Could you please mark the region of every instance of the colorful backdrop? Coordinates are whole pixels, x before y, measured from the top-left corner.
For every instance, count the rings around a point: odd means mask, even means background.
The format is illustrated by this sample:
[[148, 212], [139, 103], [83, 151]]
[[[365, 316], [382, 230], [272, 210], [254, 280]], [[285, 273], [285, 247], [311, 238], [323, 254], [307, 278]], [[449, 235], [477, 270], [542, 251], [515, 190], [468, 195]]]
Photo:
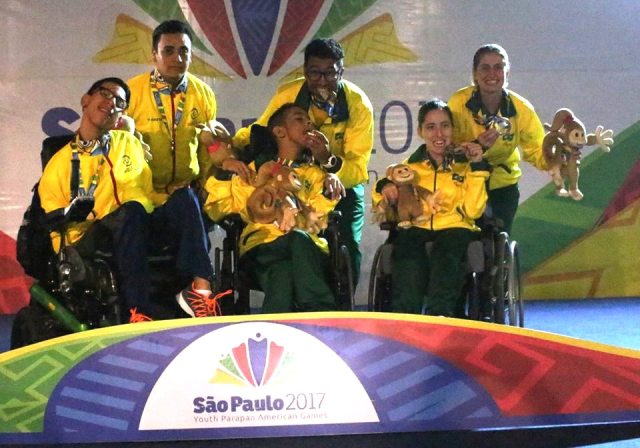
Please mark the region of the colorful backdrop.
[[[446, 97], [469, 82], [472, 54], [484, 42], [502, 43], [512, 58], [511, 88], [531, 100], [543, 121], [549, 122], [559, 107], [571, 107], [591, 131], [600, 123], [617, 131], [615, 146], [610, 154], [594, 153], [584, 158], [581, 185], [586, 198], [580, 203], [554, 197], [547, 175], [526, 167], [521, 187], [522, 200], [513, 235], [520, 242], [526, 279], [526, 298], [568, 298], [640, 296], [635, 254], [640, 246], [638, 224], [640, 127], [637, 123], [637, 87], [640, 83], [640, 30], [637, 26], [640, 4], [634, 0], [588, 1], [542, 0], [532, 2], [417, 0], [85, 0], [5, 0], [0, 3], [1, 35], [6, 60], [0, 67], [0, 117], [4, 123], [0, 133], [0, 312], [12, 312], [24, 301], [28, 282], [15, 261], [15, 236], [40, 171], [39, 150], [43, 137], [75, 130], [80, 111], [79, 98], [95, 78], [113, 75], [127, 78], [151, 67], [151, 30], [163, 19], [176, 18], [188, 21], [195, 34], [193, 71], [211, 85], [217, 94], [220, 117], [232, 131], [258, 116], [278, 84], [301, 70], [303, 46], [314, 36], [334, 37], [346, 47], [345, 76], [366, 90], [375, 108], [375, 149], [369, 170], [373, 182], [389, 163], [402, 159], [418, 144], [415, 121], [419, 102], [433, 96]], [[386, 236], [371, 224], [365, 229], [363, 270], [357, 302], [364, 303], [372, 254]]]

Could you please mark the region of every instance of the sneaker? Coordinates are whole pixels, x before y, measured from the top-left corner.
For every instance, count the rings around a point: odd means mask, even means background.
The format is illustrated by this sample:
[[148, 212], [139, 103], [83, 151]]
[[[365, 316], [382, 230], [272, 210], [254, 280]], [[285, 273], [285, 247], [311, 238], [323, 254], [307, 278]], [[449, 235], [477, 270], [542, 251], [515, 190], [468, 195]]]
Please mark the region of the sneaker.
[[141, 322], [152, 321], [153, 319], [142, 313], [138, 313], [137, 308], [133, 308], [131, 309], [130, 310], [130, 316], [129, 323], [137, 323]]
[[231, 290], [216, 294], [210, 293], [203, 295], [191, 288], [187, 288], [180, 292], [176, 297], [178, 303], [183, 310], [192, 317], [204, 317], [217, 316], [221, 315], [219, 300], [222, 297], [231, 293]]

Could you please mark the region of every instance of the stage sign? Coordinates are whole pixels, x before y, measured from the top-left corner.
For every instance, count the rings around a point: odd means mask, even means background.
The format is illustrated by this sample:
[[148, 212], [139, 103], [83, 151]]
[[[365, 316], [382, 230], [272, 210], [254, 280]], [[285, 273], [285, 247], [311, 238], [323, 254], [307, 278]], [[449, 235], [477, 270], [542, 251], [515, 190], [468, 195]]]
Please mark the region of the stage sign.
[[445, 318], [376, 313], [309, 313], [163, 321], [114, 327], [70, 335], [0, 355], [0, 444], [112, 442], [286, 437], [518, 428], [640, 421], [640, 352], [530, 330]]

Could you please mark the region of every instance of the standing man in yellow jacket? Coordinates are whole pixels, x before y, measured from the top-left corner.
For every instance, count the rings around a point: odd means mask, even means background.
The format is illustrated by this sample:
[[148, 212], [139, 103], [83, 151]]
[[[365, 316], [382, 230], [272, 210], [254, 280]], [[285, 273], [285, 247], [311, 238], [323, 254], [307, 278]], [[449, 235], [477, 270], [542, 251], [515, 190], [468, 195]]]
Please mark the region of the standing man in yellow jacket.
[[[336, 174], [346, 189], [346, 197], [339, 202], [336, 208], [342, 215], [339, 226], [341, 243], [346, 245], [350, 251], [353, 278], [355, 286], [359, 278], [361, 258], [360, 243], [365, 219], [364, 184], [368, 179], [367, 169], [373, 146], [373, 107], [367, 95], [356, 85], [342, 78], [344, 70], [344, 51], [338, 42], [332, 39], [315, 39], [308, 44], [304, 53], [304, 77], [285, 84], [278, 89], [255, 124], [266, 126], [269, 118], [282, 105], [292, 102], [306, 110], [313, 124], [326, 138], [317, 138], [309, 147], [317, 164], [327, 172]], [[251, 127], [239, 129], [233, 139], [233, 147], [243, 149], [249, 144]]]
[[154, 69], [136, 76], [128, 81], [131, 92], [131, 101], [128, 114], [135, 120], [136, 128], [150, 147], [152, 156], [150, 166], [153, 174], [154, 202], [157, 208], [153, 216], [152, 227], [155, 232], [181, 234], [178, 252], [178, 269], [194, 277], [193, 285], [177, 295], [178, 303], [185, 312], [194, 317], [211, 316], [213, 308], [210, 304], [214, 297], [211, 290], [212, 268], [208, 253], [209, 243], [198, 197], [190, 185], [195, 182], [203, 182], [209, 167], [209, 156], [198, 152], [198, 139], [199, 127], [213, 121], [216, 116], [216, 103], [214, 93], [208, 85], [188, 72], [191, 61], [192, 41], [191, 31], [185, 23], [175, 20], [168, 20], [157, 26], [152, 38]]

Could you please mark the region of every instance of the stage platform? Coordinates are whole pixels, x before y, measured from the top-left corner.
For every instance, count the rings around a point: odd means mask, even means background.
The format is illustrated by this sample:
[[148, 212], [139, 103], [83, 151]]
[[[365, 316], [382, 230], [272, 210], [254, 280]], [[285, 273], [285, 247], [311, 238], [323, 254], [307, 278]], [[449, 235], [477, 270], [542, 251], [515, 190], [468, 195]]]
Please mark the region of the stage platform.
[[0, 444], [84, 444], [137, 442], [135, 446], [177, 446], [203, 446], [213, 440], [220, 446], [351, 446], [573, 446], [640, 437], [640, 352], [545, 332], [462, 320], [422, 316], [357, 312], [353, 313], [318, 313], [175, 320], [120, 326], [80, 333], [0, 354]]

